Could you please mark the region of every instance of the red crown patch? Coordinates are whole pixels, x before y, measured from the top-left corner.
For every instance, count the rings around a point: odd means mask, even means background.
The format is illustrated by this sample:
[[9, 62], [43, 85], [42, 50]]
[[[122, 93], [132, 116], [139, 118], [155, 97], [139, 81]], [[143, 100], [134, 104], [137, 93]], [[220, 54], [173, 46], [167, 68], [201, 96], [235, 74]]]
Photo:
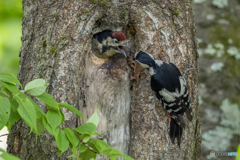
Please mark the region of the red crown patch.
[[112, 33], [112, 36], [116, 38], [117, 40], [122, 41], [126, 40], [126, 37], [123, 32], [117, 31], [116, 31]]

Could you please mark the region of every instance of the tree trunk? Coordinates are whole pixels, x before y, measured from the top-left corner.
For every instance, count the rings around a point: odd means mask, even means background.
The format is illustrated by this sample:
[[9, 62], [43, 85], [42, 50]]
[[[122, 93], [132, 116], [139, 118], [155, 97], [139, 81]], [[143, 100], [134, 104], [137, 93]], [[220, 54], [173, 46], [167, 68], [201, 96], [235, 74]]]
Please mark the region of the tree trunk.
[[[95, 4], [89, 0], [82, 1], [76, 0], [59, 1], [43, 0], [39, 1], [31, 0], [23, 0], [23, 11], [24, 9], [22, 44], [20, 55], [20, 69], [18, 78], [24, 86], [30, 81], [37, 78], [44, 78], [50, 85], [47, 90], [58, 102], [66, 102], [76, 107], [88, 118], [93, 114], [96, 103], [97, 104], [100, 121], [97, 131], [107, 143], [136, 159], [150, 160], [165, 159], [200, 159], [201, 151], [200, 119], [198, 115], [197, 76], [198, 63], [197, 46], [190, 0], [135, 0], [131, 1], [123, 0], [99, 1]], [[169, 62], [171, 54], [172, 60], [181, 71], [185, 66], [195, 69], [185, 77], [189, 87], [190, 97], [194, 115], [193, 121], [189, 123], [183, 133], [181, 148], [171, 143], [169, 135], [169, 122], [167, 114], [158, 101], [150, 88], [150, 77], [147, 72], [134, 62], [129, 62], [122, 56], [117, 54], [108, 59], [97, 58], [91, 51], [91, 41], [92, 35], [106, 29], [123, 31], [126, 35], [130, 46], [136, 51], [142, 50], [154, 55], [157, 58]], [[28, 127], [21, 121], [14, 126], [8, 139], [8, 151], [24, 159], [57, 159], [58, 153], [53, 137], [46, 132], [36, 140], [34, 135], [29, 133]], [[62, 126], [73, 128], [82, 123], [73, 113], [63, 110], [66, 122]], [[59, 159], [65, 159], [71, 152], [67, 151]], [[40, 104], [45, 111], [44, 105]]]

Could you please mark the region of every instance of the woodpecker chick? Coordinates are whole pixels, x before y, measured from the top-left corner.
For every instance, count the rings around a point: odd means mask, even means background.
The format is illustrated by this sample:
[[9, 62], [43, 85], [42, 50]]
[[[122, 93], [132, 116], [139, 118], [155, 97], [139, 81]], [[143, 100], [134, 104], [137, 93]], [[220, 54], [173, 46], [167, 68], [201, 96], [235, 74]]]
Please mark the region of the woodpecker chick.
[[103, 31], [98, 33], [93, 36], [92, 43], [92, 50], [95, 55], [100, 58], [105, 58], [110, 57], [117, 53], [123, 53], [125, 56], [126, 58], [126, 54], [123, 48], [123, 46], [129, 47], [123, 44], [123, 43], [126, 39], [126, 37], [123, 32], [117, 31], [105, 30]]
[[135, 55], [136, 60], [142, 67], [147, 69], [151, 76], [151, 89], [155, 92], [156, 96], [168, 113], [169, 117], [171, 121], [170, 126], [170, 137], [173, 145], [176, 137], [177, 138], [179, 147], [181, 139], [182, 132], [186, 125], [182, 116], [185, 111], [190, 122], [192, 119], [192, 112], [191, 105], [189, 101], [189, 95], [185, 78], [181, 74], [178, 68], [172, 63], [167, 63], [161, 60], [157, 60], [151, 55], [145, 52], [141, 51]]

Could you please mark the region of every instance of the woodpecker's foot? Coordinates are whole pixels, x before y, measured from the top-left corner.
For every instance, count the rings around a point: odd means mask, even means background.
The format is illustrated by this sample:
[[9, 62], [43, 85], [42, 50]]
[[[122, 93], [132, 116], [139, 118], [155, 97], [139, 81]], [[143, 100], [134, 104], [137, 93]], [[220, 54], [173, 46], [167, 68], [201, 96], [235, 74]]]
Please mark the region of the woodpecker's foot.
[[135, 60], [135, 56], [134, 58], [135, 55], [135, 52], [133, 50], [129, 50], [129, 56], [133, 58], [133, 60]]
[[193, 69], [194, 68], [187, 68], [184, 72], [184, 76], [183, 74], [184, 78], [186, 74], [189, 74], [187, 72]]

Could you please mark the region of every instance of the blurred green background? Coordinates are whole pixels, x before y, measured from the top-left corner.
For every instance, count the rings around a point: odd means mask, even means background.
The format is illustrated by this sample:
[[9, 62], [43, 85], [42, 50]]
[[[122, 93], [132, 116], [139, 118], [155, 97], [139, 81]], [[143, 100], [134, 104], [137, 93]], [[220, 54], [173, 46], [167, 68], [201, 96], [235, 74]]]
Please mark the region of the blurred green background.
[[21, 33], [22, 26], [21, 26], [23, 14], [22, 9], [22, 0], [0, 0], [0, 72], [10, 73], [16, 76], [18, 72], [19, 66], [19, 53], [21, 45], [21, 39], [22, 31]]

